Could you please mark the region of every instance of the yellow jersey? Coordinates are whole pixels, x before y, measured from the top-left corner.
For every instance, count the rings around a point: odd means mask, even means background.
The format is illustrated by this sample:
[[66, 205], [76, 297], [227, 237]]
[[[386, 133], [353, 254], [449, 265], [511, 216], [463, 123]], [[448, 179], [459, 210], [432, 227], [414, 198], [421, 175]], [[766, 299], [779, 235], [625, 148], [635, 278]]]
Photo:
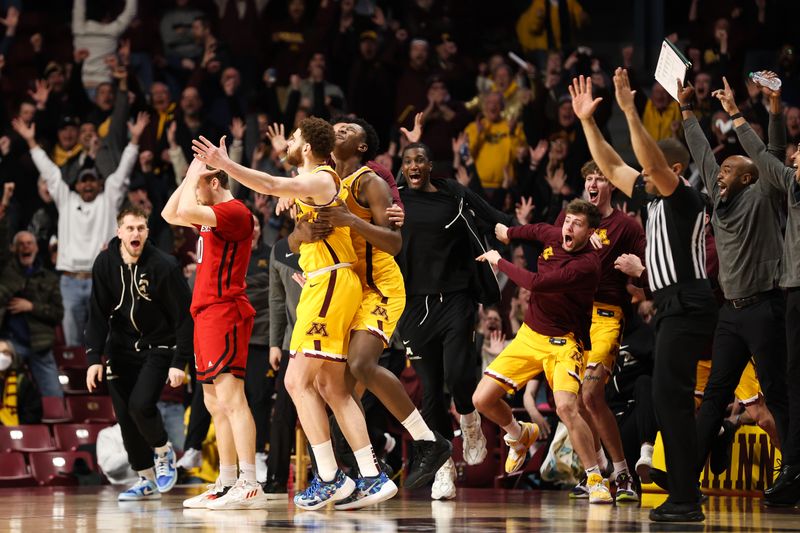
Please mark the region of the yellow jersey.
[[[370, 288], [387, 297], [405, 296], [404, 280], [401, 272], [393, 256], [386, 252], [375, 247], [356, 232], [349, 232], [358, 262], [353, 269], [359, 277], [363, 289]], [[342, 181], [343, 188], [348, 192], [344, 199], [349, 210], [364, 221], [372, 224], [372, 213], [370, 209], [361, 205], [358, 201], [360, 178], [365, 174], [372, 171], [369, 167], [363, 166]]]
[[[300, 255], [299, 264], [305, 274], [310, 273], [342, 263], [356, 264], [357, 258], [350, 236], [350, 227], [335, 227], [332, 233], [324, 239], [316, 242], [303, 242], [300, 246]], [[311, 205], [296, 199], [297, 212], [296, 220], [308, 213], [311, 213], [311, 222], [315, 221], [319, 209], [335, 204], [337, 197], [346, 202], [347, 191], [338, 175], [333, 168], [327, 165], [322, 165], [315, 168], [311, 173], [327, 172], [332, 176], [336, 184], [337, 194], [325, 205]]]

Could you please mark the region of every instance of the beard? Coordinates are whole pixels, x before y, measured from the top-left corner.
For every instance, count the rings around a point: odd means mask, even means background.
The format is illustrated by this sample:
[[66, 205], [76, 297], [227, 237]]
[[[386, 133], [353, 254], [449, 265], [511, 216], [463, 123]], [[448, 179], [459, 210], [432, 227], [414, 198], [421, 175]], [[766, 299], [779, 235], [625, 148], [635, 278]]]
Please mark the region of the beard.
[[301, 166], [303, 163], [302, 152], [300, 147], [298, 147], [292, 151], [287, 151], [286, 160], [288, 163], [294, 166]]

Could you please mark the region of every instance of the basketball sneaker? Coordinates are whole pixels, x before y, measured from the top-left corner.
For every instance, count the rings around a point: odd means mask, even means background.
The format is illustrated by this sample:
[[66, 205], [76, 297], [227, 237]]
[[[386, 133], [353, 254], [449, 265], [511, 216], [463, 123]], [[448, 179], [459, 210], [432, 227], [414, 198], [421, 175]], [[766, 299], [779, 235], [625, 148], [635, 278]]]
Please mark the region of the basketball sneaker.
[[412, 445], [413, 447], [413, 459], [409, 469], [409, 473], [405, 481], [404, 488], [410, 490], [426, 485], [429, 481], [435, 477], [436, 473], [447, 461], [451, 457], [452, 451], [452, 444], [437, 432], [434, 431], [436, 441], [414, 441]]
[[589, 490], [587, 486], [587, 477], [584, 475], [580, 481], [576, 486], [571, 489], [569, 496], [572, 499], [589, 499]]
[[262, 489], [261, 485], [255, 481], [246, 481], [240, 478], [224, 495], [208, 501], [206, 508], [213, 510], [233, 510], [262, 509], [267, 506], [268, 500]]
[[378, 476], [370, 477], [362, 477], [355, 480], [355, 488], [351, 495], [334, 504], [335, 510], [348, 510], [357, 509], [382, 502], [391, 498], [396, 494], [398, 489], [394, 482], [381, 472]]
[[477, 420], [471, 424], [464, 421], [462, 416], [460, 422], [460, 427], [462, 435], [463, 451], [463, 458], [467, 465], [476, 465], [482, 463], [487, 454], [486, 441], [481, 425], [481, 417], [476, 411], [475, 413]]
[[176, 463], [176, 467], [188, 470], [195, 468], [199, 468], [202, 464], [203, 458], [201, 450], [190, 448], [186, 450], [180, 460]]
[[589, 503], [613, 503], [614, 501], [610, 491], [608, 480], [603, 478], [600, 474], [593, 473], [589, 475], [586, 482], [589, 493]]
[[642, 484], [647, 484], [652, 482], [651, 474], [652, 468], [652, 445], [646, 449], [643, 445], [640, 456], [635, 466], [635, 470]]
[[131, 487], [118, 495], [118, 501], [135, 501], [159, 499], [161, 496], [156, 485], [153, 481], [143, 477], [140, 477], [138, 481]]
[[262, 484], [262, 488], [268, 499], [272, 500], [275, 499], [284, 499], [288, 498], [288, 491], [286, 483], [282, 483], [274, 479], [269, 479], [264, 483]]
[[452, 499], [456, 497], [456, 488], [454, 483], [456, 475], [454, 461], [450, 457], [436, 473], [431, 490], [431, 498], [435, 500]]
[[161, 454], [156, 453], [154, 458], [156, 477], [156, 484], [159, 492], [164, 493], [170, 491], [177, 482], [178, 476], [175, 453], [171, 443], [167, 442], [168, 452]]
[[322, 508], [329, 502], [336, 502], [344, 499], [350, 496], [356, 488], [355, 482], [340, 470], [338, 470], [333, 480], [329, 482], [322, 481], [316, 474], [308, 488], [294, 495], [294, 504], [298, 507], [305, 510], [316, 510]]
[[627, 472], [623, 472], [618, 475], [614, 481], [614, 484], [616, 489], [615, 494], [615, 501], [620, 502], [639, 502], [639, 496], [634, 485], [631, 475]]
[[207, 485], [207, 490], [200, 494], [183, 501], [183, 507], [191, 509], [203, 509], [207, 508], [207, 504], [212, 501], [225, 495], [233, 486], [224, 486], [218, 477], [215, 483]]
[[529, 448], [534, 444], [538, 437], [539, 433], [539, 429], [536, 424], [527, 422], [519, 422], [521, 429], [521, 433], [518, 439], [511, 439], [507, 433], [504, 437], [504, 441], [509, 447], [509, 452], [505, 464], [505, 469], [506, 473], [512, 473], [518, 471], [524, 464]]
[[259, 483], [265, 483], [267, 479], [267, 454], [262, 452], [255, 453], [256, 478]]

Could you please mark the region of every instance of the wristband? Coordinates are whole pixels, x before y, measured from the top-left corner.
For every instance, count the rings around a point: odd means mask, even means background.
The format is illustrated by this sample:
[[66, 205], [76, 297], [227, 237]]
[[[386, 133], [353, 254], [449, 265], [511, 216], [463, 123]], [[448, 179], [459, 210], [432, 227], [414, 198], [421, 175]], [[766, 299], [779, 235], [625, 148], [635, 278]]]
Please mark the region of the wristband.
[[692, 111], [693, 109], [693, 105], [691, 104], [680, 105], [680, 110], [681, 112], [686, 111]]
[[742, 118], [743, 116], [741, 112], [738, 112], [730, 116], [730, 120], [735, 120], [739, 118]]

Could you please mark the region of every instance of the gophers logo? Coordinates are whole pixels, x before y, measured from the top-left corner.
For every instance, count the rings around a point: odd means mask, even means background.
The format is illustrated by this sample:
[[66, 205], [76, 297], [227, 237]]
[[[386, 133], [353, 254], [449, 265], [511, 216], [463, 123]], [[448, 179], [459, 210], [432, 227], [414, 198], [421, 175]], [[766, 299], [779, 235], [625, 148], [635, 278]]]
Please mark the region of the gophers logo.
[[150, 296], [148, 292], [149, 286], [149, 280], [145, 279], [147, 273], [141, 273], [140, 277], [137, 283], [137, 291], [141, 297], [146, 300], [151, 301]]
[[311, 327], [309, 329], [306, 333], [306, 335], [315, 336], [328, 337], [328, 333], [325, 324], [316, 323], [312, 323]]
[[376, 316], [381, 317], [385, 320], [389, 320], [388, 314], [386, 310], [386, 309], [376, 305], [375, 309], [371, 312], [371, 314]]
[[542, 253], [542, 257], [544, 260], [548, 260], [549, 258], [553, 256], [553, 250], [552, 246], [548, 246], [548, 247], [544, 249]]
[[597, 229], [595, 233], [597, 234], [601, 241], [603, 245], [608, 246], [611, 242], [607, 235], [607, 229]]

